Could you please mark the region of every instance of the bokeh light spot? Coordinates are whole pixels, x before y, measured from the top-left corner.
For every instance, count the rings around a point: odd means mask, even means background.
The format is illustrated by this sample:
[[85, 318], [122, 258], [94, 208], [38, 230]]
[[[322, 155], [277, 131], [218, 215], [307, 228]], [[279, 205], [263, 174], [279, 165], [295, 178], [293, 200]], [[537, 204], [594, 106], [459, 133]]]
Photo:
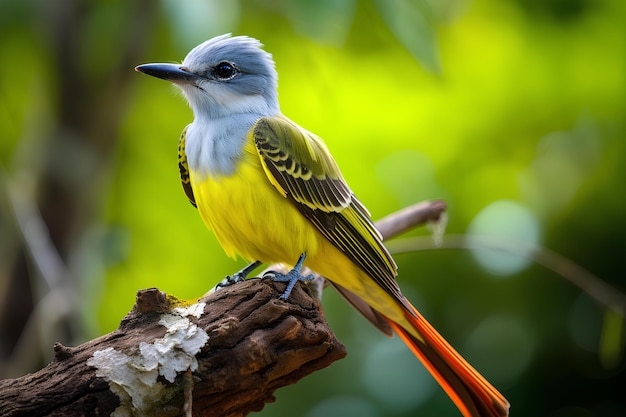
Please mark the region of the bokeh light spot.
[[530, 363], [536, 344], [536, 339], [528, 325], [516, 316], [502, 314], [489, 317], [480, 323], [469, 336], [466, 343], [467, 353], [466, 357], [471, 357], [472, 361], [486, 378], [496, 384], [514, 384]]
[[479, 264], [485, 269], [495, 275], [502, 276], [509, 276], [519, 272], [528, 266], [532, 261], [529, 256], [529, 247], [538, 245], [541, 233], [539, 223], [535, 215], [522, 205], [516, 202], [508, 200], [501, 200], [493, 203], [484, 208], [472, 221], [467, 232], [471, 236], [490, 237], [499, 238], [512, 243], [520, 243], [524, 244], [516, 247], [517, 253], [507, 253], [507, 251], [487, 248], [480, 244], [480, 240], [473, 241], [471, 252]]
[[377, 176], [387, 189], [391, 191], [397, 199], [400, 206], [404, 206], [412, 204], [419, 201], [435, 198], [445, 198], [448, 194], [437, 185], [434, 166], [430, 158], [422, 153], [411, 150], [403, 150], [391, 154], [377, 164], [376, 171]]
[[[208, 39], [209, 37], [231, 32], [236, 23], [240, 17], [240, 11], [239, 2], [231, 2], [215, 0], [188, 0], [184, 2], [173, 0], [162, 0], [163, 6], [167, 13], [165, 15], [175, 29], [171, 35], [183, 50], [188, 49], [198, 44], [198, 40]], [[183, 56], [178, 58], [182, 60]]]
[[398, 413], [405, 413], [416, 408], [429, 399], [435, 390], [435, 382], [425, 369], [398, 337], [391, 339], [382, 339], [371, 347], [366, 359], [362, 377], [365, 385], [371, 396], [383, 403], [386, 410], [391, 410]]
[[358, 397], [346, 396], [334, 396], [320, 402], [306, 413], [304, 417], [325, 417], [340, 416], [379, 417], [380, 415], [374, 404]]
[[589, 298], [586, 294], [581, 294], [574, 302], [571, 307], [568, 320], [568, 327], [570, 335], [576, 344], [587, 351], [594, 353], [598, 352], [600, 337], [600, 333], [602, 326], [602, 314], [596, 303]]

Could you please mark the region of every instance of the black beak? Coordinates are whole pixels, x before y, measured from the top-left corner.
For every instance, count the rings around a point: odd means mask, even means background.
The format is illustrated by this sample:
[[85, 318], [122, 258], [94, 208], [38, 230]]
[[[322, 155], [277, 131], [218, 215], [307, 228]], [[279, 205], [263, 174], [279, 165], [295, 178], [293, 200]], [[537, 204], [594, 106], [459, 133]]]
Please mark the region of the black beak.
[[154, 63], [150, 64], [145, 64], [135, 67], [136, 71], [175, 83], [194, 83], [199, 77], [199, 76], [183, 69], [184, 68], [177, 64], [161, 63]]

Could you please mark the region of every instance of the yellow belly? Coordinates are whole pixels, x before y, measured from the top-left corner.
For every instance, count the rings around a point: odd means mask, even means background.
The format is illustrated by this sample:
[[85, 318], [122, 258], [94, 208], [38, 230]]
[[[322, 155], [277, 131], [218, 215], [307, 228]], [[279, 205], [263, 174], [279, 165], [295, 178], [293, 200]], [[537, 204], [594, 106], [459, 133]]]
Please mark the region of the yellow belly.
[[199, 179], [197, 173], [191, 171], [191, 182], [199, 211], [205, 223], [214, 233], [227, 254], [232, 257], [239, 255], [248, 260], [259, 260], [265, 263], [281, 262], [293, 264], [301, 253], [313, 254], [317, 252], [317, 236], [314, 236], [313, 227], [297, 210], [293, 204], [280, 194], [268, 180], [252, 142], [244, 148], [244, 155], [234, 175], [230, 176], [210, 177]]

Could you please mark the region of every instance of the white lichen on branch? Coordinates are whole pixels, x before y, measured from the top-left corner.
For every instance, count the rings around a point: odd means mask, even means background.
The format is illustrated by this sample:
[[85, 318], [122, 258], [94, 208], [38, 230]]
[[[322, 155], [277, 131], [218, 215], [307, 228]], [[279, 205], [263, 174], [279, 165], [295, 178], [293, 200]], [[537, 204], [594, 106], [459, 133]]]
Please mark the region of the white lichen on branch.
[[120, 405], [115, 411], [114, 416], [121, 416], [141, 414], [150, 415], [158, 404], [164, 404], [176, 391], [157, 381], [159, 375], [172, 384], [179, 372], [194, 371], [199, 367], [196, 356], [209, 339], [207, 333], [186, 317], [191, 316], [199, 318], [204, 310], [205, 303], [197, 303], [190, 306], [175, 308], [169, 313], [162, 314], [158, 323], [166, 328], [164, 336], [149, 343], [142, 341], [133, 349], [125, 353], [112, 348], [96, 351], [88, 361], [88, 365], [97, 368], [96, 376], [103, 378], [108, 382], [111, 389], [120, 399]]

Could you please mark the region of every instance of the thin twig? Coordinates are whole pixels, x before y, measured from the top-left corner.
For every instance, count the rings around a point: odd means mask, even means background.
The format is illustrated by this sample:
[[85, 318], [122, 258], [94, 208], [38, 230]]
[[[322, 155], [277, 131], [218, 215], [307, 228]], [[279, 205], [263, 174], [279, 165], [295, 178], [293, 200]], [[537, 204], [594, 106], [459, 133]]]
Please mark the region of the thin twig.
[[397, 240], [388, 244], [390, 251], [395, 254], [438, 249], [455, 249], [488, 250], [499, 251], [526, 258], [558, 274], [586, 293], [598, 302], [620, 315], [622, 318], [626, 318], [626, 295], [581, 266], [569, 259], [553, 251], [536, 245], [494, 237], [482, 236], [446, 235], [441, 245], [434, 245], [431, 239], [419, 237]]
[[426, 201], [415, 204], [393, 213], [375, 222], [376, 226], [381, 233], [385, 241], [389, 240], [396, 236], [414, 228], [432, 222], [436, 222], [440, 220], [442, 215], [445, 211], [447, 206], [442, 200], [434, 200], [432, 201]]
[[24, 246], [38, 273], [43, 279], [47, 286], [48, 290], [56, 288], [71, 281], [69, 271], [51, 239], [48, 228], [43, 219], [31, 194], [24, 191], [24, 187], [15, 180], [7, 180], [7, 193], [15, 223], [20, 233]]

